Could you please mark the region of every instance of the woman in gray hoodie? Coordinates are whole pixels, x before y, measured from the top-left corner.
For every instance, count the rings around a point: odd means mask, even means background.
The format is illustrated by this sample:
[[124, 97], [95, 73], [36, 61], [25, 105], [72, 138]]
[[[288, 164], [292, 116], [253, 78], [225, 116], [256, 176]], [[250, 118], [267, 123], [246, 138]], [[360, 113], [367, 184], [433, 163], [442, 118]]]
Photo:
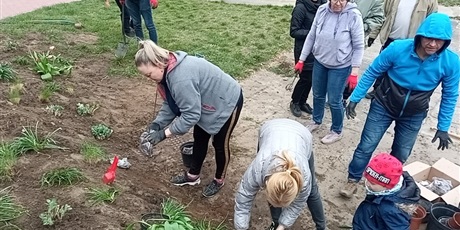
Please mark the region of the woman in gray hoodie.
[[344, 109], [342, 103], [343, 92], [347, 83], [351, 90], [357, 85], [357, 77], [363, 57], [364, 45], [364, 31], [362, 18], [356, 4], [347, 0], [331, 0], [327, 3], [320, 6], [317, 12], [312, 26], [303, 47], [299, 60], [295, 66], [296, 73], [303, 69], [304, 62], [311, 52], [314, 56], [312, 87], [313, 91], [313, 118], [311, 123], [306, 126], [312, 132], [318, 129], [322, 123], [324, 115], [326, 95], [327, 95], [332, 117], [332, 125], [329, 133], [320, 141], [325, 144], [331, 144], [341, 139], [343, 135], [342, 132], [344, 113]]
[[200, 183], [200, 172], [207, 153], [209, 140], [213, 136], [212, 143], [215, 149], [216, 171], [214, 180], [206, 186], [202, 194], [206, 197], [210, 197], [216, 194], [224, 184], [225, 173], [230, 159], [229, 139], [238, 120], [243, 104], [243, 97], [242, 90], [237, 81], [216, 66], [202, 58], [188, 55], [183, 51], [171, 52], [160, 47], [150, 40], [141, 42], [141, 49], [136, 53], [135, 63], [139, 71], [145, 76], [157, 82], [157, 89], [164, 101], [160, 110], [155, 119], [141, 136], [141, 151], [148, 156], [152, 155], [152, 147], [167, 138], [176, 135], [181, 135], [186, 133], [193, 127], [194, 146], [193, 144], [192, 160], [189, 171], [172, 178], [171, 182], [176, 186], [191, 185], [196, 185]]

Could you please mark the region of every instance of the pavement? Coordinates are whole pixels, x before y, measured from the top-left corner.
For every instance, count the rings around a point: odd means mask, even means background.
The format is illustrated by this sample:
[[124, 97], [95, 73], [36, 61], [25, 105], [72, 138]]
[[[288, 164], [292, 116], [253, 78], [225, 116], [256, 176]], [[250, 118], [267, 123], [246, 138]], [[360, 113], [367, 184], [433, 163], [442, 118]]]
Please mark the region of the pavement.
[[24, 13], [30, 12], [46, 6], [56, 5], [56, 4], [73, 2], [78, 0], [33, 0], [35, 1], [27, 0], [0, 0], [0, 20], [4, 19], [8, 17], [15, 16]]

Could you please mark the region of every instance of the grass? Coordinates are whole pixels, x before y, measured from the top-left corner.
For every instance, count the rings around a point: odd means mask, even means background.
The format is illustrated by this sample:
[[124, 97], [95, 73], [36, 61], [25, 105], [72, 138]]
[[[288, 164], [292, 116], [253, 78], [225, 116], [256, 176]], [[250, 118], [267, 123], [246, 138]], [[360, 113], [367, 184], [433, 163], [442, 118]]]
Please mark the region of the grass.
[[8, 222], [15, 219], [19, 217], [25, 212], [25, 208], [23, 206], [19, 205], [14, 202], [13, 196], [10, 195], [10, 189], [11, 188], [7, 187], [1, 190], [0, 191], [0, 223], [3, 223]]
[[50, 98], [55, 94], [53, 93], [59, 92], [61, 88], [59, 84], [58, 83], [54, 81], [49, 81], [51, 82], [46, 82], [43, 86], [40, 92], [39, 99], [43, 102], [49, 102]]
[[71, 167], [67, 168], [59, 168], [51, 170], [43, 174], [42, 178], [41, 179], [41, 186], [54, 186], [71, 185], [79, 182], [84, 180], [85, 178], [81, 171], [76, 168]]
[[107, 157], [106, 153], [102, 147], [94, 143], [88, 142], [84, 143], [83, 143], [81, 147], [80, 152], [82, 154], [85, 161], [91, 164], [97, 163], [106, 158]]
[[89, 192], [88, 192], [90, 203], [96, 204], [105, 202], [112, 203], [116, 200], [116, 198], [119, 193], [120, 192], [116, 189], [112, 187], [107, 187], [109, 188], [91, 188]]
[[13, 176], [13, 168], [17, 160], [18, 156], [18, 152], [16, 148], [10, 143], [8, 143], [4, 142], [0, 144], [0, 180], [3, 181], [11, 181]]
[[[247, 77], [251, 70], [259, 68], [261, 64], [271, 59], [280, 52], [292, 47], [292, 40], [289, 36], [289, 28], [292, 6], [252, 6], [200, 0], [163, 0], [159, 8], [154, 10], [154, 18], [159, 38], [159, 45], [170, 50], [183, 50], [192, 55], [201, 55], [231, 75], [237, 78]], [[84, 56], [86, 60], [92, 58], [101, 59], [100, 54], [109, 54], [113, 57], [109, 74], [114, 75], [138, 75], [132, 60], [137, 48], [137, 43], [131, 39], [127, 57], [121, 60], [116, 60], [114, 56], [115, 48], [121, 39], [118, 35], [120, 28], [119, 10], [114, 3], [110, 8], [105, 8], [103, 1], [83, 0], [75, 2], [46, 7], [33, 12], [6, 19], [0, 22], [0, 34], [10, 34], [11, 39], [20, 39], [30, 33], [39, 33], [68, 57], [75, 59]], [[43, 19], [60, 19], [65, 18], [83, 22], [84, 29], [77, 29], [72, 25], [60, 25], [45, 23], [32, 23], [32, 20]], [[98, 38], [96, 44], [80, 43], [75, 39], [75, 45], [68, 45], [64, 41], [78, 37], [78, 33], [95, 34]], [[147, 38], [149, 33], [144, 33]]]
[[29, 127], [23, 127], [21, 135], [14, 140], [13, 145], [20, 153], [24, 153], [30, 151], [40, 152], [45, 149], [65, 149], [62, 147], [58, 146], [56, 141], [52, 137], [60, 128], [52, 132], [47, 134], [42, 137], [38, 132], [38, 121], [35, 128]]
[[16, 82], [18, 83], [14, 83], [9, 89], [8, 96], [9, 101], [15, 104], [19, 104], [21, 99], [21, 96], [24, 90], [24, 84], [20, 83]]
[[16, 81], [17, 77], [16, 78], [16, 73], [13, 69], [11, 65], [7, 63], [0, 63], [0, 80], [8, 82], [12, 82]]
[[13, 60], [12, 62], [19, 65], [24, 66], [31, 65], [31, 61], [29, 57], [25, 56], [16, 56]]
[[440, 5], [447, 6], [459, 6], [460, 4], [460, 2], [457, 0], [438, 0], [438, 2]]

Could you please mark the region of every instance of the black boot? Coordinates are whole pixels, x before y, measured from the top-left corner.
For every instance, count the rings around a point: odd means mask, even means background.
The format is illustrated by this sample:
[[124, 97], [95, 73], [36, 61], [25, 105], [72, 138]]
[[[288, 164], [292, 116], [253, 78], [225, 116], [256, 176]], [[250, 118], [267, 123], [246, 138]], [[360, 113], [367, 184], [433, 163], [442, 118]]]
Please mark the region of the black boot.
[[290, 106], [290, 110], [292, 114], [296, 117], [300, 117], [301, 115], [301, 109], [298, 103], [293, 103], [291, 100]]
[[269, 228], [266, 229], [269, 230], [276, 230], [277, 226], [278, 228], [278, 223], [272, 222]]
[[300, 104], [300, 110], [306, 113], [311, 114], [312, 114], [313, 110], [311, 106], [307, 103], [302, 103], [304, 104]]

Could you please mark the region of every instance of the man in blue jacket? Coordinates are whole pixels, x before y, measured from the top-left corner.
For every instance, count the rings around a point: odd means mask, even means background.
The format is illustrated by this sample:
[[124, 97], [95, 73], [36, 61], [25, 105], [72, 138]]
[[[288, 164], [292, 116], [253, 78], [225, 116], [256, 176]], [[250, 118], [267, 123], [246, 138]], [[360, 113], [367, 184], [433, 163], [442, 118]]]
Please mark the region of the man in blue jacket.
[[357, 191], [357, 183], [361, 178], [364, 170], [381, 139], [391, 123], [395, 120], [395, 131], [391, 154], [404, 163], [410, 155], [423, 121], [427, 115], [430, 98], [437, 86], [442, 84], [442, 97], [439, 112], [437, 130], [432, 142], [440, 139], [438, 149], [447, 149], [449, 142], [453, 143], [448, 134], [459, 93], [460, 63], [459, 56], [447, 48], [451, 43], [452, 29], [450, 19], [446, 14], [434, 13], [427, 17], [419, 28], [414, 39], [397, 40], [392, 43], [376, 58], [363, 75], [356, 88], [350, 98], [350, 102], [346, 109], [346, 114], [349, 119], [356, 116], [355, 107], [364, 96], [376, 78], [387, 72], [388, 74], [376, 91], [376, 95], [370, 106], [365, 125], [362, 132], [360, 141], [354, 153], [348, 169], [348, 183], [340, 193], [343, 197], [350, 197]]

